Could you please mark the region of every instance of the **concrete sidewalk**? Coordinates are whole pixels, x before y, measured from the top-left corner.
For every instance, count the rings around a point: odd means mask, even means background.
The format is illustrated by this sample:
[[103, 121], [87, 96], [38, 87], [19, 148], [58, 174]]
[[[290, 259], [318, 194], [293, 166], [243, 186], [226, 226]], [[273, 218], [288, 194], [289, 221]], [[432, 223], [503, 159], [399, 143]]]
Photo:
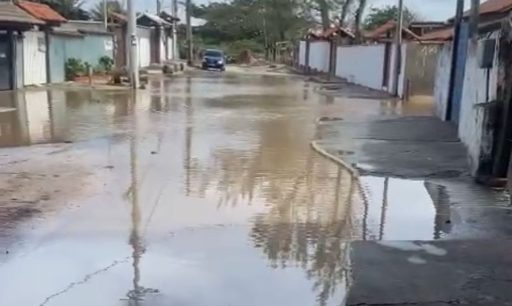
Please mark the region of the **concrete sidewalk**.
[[457, 137], [455, 128], [449, 124], [433, 117], [403, 117], [394, 119], [381, 119], [358, 121], [339, 120], [331, 122], [320, 122], [320, 134], [324, 137], [316, 142], [329, 153], [345, 160], [358, 170], [361, 174], [410, 178], [447, 177], [455, 177], [467, 174], [466, 150]]
[[512, 292], [510, 288], [512, 281], [512, 241], [490, 240], [465, 240], [463, 241], [410, 242], [353, 242], [351, 254], [352, 284], [346, 305], [426, 305], [431, 306], [454, 305], [512, 305]]
[[[378, 112], [359, 109], [373, 105], [367, 101], [353, 99], [359, 89], [353, 88], [347, 91], [342, 90], [336, 94], [338, 103], [343, 104], [340, 111], [318, 119], [318, 134], [313, 146], [317, 151], [342, 165], [358, 178], [366, 197], [364, 207], [356, 208], [362, 215], [363, 234], [360, 240], [351, 242], [350, 268], [352, 281], [347, 298], [347, 305], [512, 305], [512, 292], [508, 289], [512, 279], [510, 254], [512, 250], [512, 210], [507, 192], [477, 185], [469, 173], [466, 149], [458, 139], [455, 127], [434, 117], [426, 115], [407, 116], [393, 110], [389, 112], [382, 106], [389, 102], [376, 100], [383, 109], [375, 108]], [[431, 212], [431, 204], [435, 208], [431, 219], [424, 217]], [[430, 224], [434, 224], [434, 234], [427, 232]]]

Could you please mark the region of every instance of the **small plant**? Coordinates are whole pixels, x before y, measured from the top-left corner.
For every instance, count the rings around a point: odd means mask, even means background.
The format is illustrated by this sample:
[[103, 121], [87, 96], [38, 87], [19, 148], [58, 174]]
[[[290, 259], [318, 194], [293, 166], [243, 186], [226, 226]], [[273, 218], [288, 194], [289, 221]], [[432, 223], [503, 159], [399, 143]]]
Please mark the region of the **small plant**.
[[111, 72], [113, 67], [114, 63], [113, 59], [108, 56], [104, 56], [99, 59], [99, 66], [100, 66], [104, 69], [102, 70], [108, 73]]
[[83, 62], [79, 59], [74, 58], [70, 58], [66, 61], [65, 66], [65, 71], [66, 79], [69, 80], [73, 80], [77, 77], [83, 75], [86, 71], [86, 67]]

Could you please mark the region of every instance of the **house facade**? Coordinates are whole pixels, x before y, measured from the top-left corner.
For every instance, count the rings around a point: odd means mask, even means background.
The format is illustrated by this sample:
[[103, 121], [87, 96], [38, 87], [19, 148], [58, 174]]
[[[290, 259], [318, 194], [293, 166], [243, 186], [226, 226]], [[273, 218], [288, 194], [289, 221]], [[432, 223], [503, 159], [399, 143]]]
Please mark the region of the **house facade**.
[[436, 40], [442, 42], [442, 48], [437, 67], [435, 93], [435, 107], [436, 115], [444, 120], [452, 122], [457, 126], [459, 137], [468, 149], [470, 166], [473, 175], [479, 177], [491, 176], [496, 177], [506, 177], [510, 162], [511, 148], [510, 142], [512, 129], [511, 122], [510, 106], [511, 100], [508, 89], [512, 84], [510, 77], [510, 44], [511, 30], [509, 25], [511, 21], [510, 16], [512, 9], [512, 0], [489, 0], [481, 4], [478, 31], [474, 39], [470, 38], [468, 12], [465, 13], [465, 17], [460, 27], [460, 35], [454, 41], [454, 31], [451, 27], [427, 34], [423, 38], [432, 41]]
[[3, 71], [0, 75], [0, 90], [11, 90], [16, 88], [20, 88], [24, 86], [24, 58], [25, 50], [23, 46], [24, 35], [29, 31], [35, 29], [39, 26], [43, 26], [44, 22], [33, 17], [17, 6], [10, 2], [0, 2], [0, 71]]

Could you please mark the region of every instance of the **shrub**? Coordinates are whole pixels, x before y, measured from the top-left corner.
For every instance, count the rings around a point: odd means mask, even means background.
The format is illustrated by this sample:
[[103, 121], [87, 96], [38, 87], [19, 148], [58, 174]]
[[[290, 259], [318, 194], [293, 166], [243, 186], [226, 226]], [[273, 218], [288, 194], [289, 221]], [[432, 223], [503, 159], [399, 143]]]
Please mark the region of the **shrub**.
[[66, 80], [73, 80], [75, 77], [83, 75], [86, 71], [86, 67], [83, 62], [79, 59], [74, 58], [70, 58], [66, 61], [65, 66], [65, 70]]
[[114, 63], [113, 59], [108, 56], [104, 56], [99, 59], [99, 66], [101, 66], [105, 72], [111, 72], [113, 67]]

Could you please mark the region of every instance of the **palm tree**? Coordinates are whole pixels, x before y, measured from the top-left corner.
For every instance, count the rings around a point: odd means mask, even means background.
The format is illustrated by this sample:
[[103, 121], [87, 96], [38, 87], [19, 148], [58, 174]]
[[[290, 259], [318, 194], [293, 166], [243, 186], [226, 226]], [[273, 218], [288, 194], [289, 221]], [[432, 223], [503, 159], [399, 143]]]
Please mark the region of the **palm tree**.
[[[124, 6], [120, 0], [107, 0], [107, 10], [108, 14], [112, 13], [116, 13], [125, 14]], [[102, 21], [100, 20], [104, 20], [104, 13], [103, 0], [101, 0], [92, 8], [90, 12], [92, 17], [92, 19]]]

